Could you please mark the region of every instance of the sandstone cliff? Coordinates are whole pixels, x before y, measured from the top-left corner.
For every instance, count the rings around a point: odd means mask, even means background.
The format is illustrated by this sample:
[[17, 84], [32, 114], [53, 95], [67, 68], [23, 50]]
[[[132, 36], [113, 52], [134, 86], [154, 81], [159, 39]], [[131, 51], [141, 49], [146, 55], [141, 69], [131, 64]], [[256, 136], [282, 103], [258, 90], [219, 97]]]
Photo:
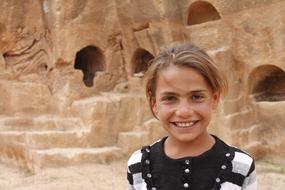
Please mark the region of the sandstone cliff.
[[142, 86], [142, 77], [147, 67], [147, 63], [158, 52], [160, 47], [176, 41], [191, 41], [204, 48], [215, 60], [228, 79], [230, 88], [229, 92], [222, 102], [210, 130], [233, 144], [249, 151], [258, 158], [266, 157], [280, 161], [285, 155], [284, 147], [285, 123], [284, 111], [285, 105], [285, 53], [285, 2], [281, 0], [210, 0], [206, 1], [192, 0], [147, 0], [104, 0], [73, 0], [69, 1], [47, 0], [32, 1], [2, 0], [0, 6], [0, 154], [2, 161], [43, 166], [77, 163], [93, 160], [104, 161], [131, 151], [158, 138], [162, 133], [149, 111], [144, 98]]

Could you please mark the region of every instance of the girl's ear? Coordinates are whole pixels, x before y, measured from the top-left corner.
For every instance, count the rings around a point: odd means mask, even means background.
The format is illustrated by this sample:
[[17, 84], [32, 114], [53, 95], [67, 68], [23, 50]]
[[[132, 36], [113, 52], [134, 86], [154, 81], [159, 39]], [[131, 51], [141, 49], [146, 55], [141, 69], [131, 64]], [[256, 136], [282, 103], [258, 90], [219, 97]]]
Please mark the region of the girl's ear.
[[212, 107], [214, 110], [217, 109], [220, 99], [220, 93], [216, 92], [214, 92], [213, 95], [213, 102], [212, 106], [214, 107]]

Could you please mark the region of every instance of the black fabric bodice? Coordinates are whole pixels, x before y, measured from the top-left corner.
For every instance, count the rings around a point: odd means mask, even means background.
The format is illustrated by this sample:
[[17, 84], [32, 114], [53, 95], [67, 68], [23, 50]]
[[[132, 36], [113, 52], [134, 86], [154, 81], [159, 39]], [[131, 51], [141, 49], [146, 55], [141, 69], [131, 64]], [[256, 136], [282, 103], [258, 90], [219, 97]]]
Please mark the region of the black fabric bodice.
[[226, 145], [222, 141], [215, 137], [215, 143], [210, 150], [207, 151], [198, 156], [192, 157], [186, 157], [178, 159], [174, 159], [170, 158], [165, 154], [164, 147], [164, 143], [167, 137], [166, 136], [163, 140], [150, 147], [150, 154], [148, 155], [150, 163], [149, 166], [149, 172], [147, 172], [146, 177], [151, 177], [153, 185], [155, 186], [157, 190], [180, 190], [184, 189], [201, 190], [211, 190], [212, 188], [219, 178], [218, 178], [221, 168], [226, 161], [225, 155], [228, 150]]

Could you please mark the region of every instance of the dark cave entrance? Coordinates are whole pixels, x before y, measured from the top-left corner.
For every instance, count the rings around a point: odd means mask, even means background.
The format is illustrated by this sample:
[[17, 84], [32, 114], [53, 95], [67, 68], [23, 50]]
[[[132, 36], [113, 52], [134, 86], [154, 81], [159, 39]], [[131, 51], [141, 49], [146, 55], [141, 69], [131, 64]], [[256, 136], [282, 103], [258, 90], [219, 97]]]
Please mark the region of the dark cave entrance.
[[256, 101], [285, 101], [285, 72], [281, 69], [276, 66], [272, 65], [264, 65], [266, 66], [261, 66], [257, 68], [252, 72], [250, 76], [249, 81], [252, 82], [251, 86], [251, 93], [254, 97]]
[[220, 15], [214, 6], [207, 2], [203, 1], [197, 1], [190, 5], [189, 9], [188, 10], [188, 16], [187, 23], [188, 25], [192, 25], [199, 24], [211, 21], [213, 21], [221, 19]]
[[135, 52], [132, 59], [133, 75], [136, 76], [140, 76], [144, 74], [147, 70], [150, 64], [150, 62], [154, 57], [151, 53], [144, 49], [140, 48], [135, 51]]
[[95, 46], [87, 46], [76, 53], [74, 68], [77, 69], [81, 70], [83, 73], [83, 80], [84, 84], [88, 87], [92, 87], [93, 85], [93, 80], [95, 76], [97, 71], [104, 71], [105, 67], [105, 59], [103, 54], [101, 50]]

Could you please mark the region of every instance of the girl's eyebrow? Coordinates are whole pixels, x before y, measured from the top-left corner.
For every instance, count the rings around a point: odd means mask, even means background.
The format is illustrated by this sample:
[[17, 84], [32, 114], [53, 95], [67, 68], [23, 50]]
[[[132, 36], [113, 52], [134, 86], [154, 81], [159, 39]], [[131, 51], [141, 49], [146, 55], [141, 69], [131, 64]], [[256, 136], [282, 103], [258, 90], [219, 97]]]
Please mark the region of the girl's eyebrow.
[[169, 91], [166, 91], [159, 94], [166, 96], [167, 94], [168, 96], [173, 95], [177, 95], [177, 93]]
[[[197, 89], [199, 90], [194, 90], [189, 92], [188, 94], [199, 93], [206, 92], [209, 90], [205, 89]], [[166, 96], [167, 94], [168, 96], [173, 95], [177, 95], [178, 93], [170, 91], [166, 91], [159, 94]]]
[[207, 92], [209, 90], [203, 89], [199, 90], [196, 90], [190, 92], [192, 93], [196, 93]]

